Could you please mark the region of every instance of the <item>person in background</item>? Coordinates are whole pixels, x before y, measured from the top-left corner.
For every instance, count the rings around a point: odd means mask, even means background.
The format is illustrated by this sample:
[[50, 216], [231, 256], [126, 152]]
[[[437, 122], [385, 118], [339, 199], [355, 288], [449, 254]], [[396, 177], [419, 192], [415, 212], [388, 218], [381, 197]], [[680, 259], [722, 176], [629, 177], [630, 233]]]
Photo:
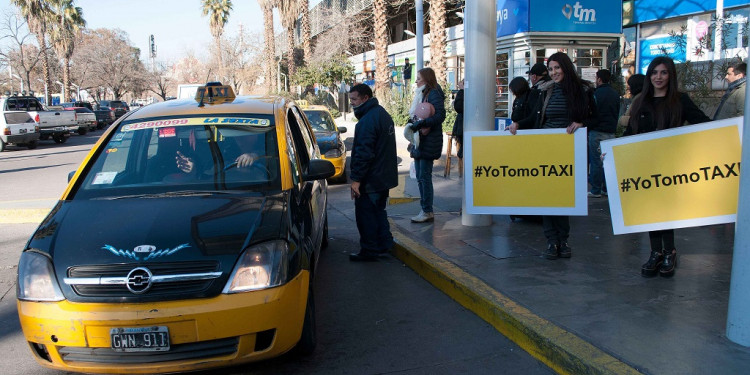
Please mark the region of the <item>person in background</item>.
[[713, 120], [717, 120], [742, 116], [744, 115], [746, 70], [748, 66], [743, 62], [739, 62], [729, 67], [725, 76], [726, 80], [729, 84], [714, 115]]
[[[548, 71], [552, 80], [540, 85], [541, 95], [530, 117], [536, 128], [548, 129], [565, 128], [568, 134], [573, 134], [577, 129], [589, 125], [596, 120], [596, 108], [593, 95], [593, 90], [586, 81], [581, 80], [578, 76], [574, 66], [567, 54], [559, 52], [551, 55], [548, 60]], [[548, 259], [567, 258], [572, 257], [572, 251], [568, 243], [570, 224], [568, 216], [552, 216], [546, 215], [542, 218], [544, 232], [547, 242], [547, 247], [542, 254]], [[510, 128], [511, 134], [516, 134], [517, 124], [515, 128]]]
[[511, 119], [514, 123], [529, 116], [530, 112], [528, 96], [529, 98], [530, 88], [527, 80], [522, 77], [515, 77], [509, 84], [509, 88], [514, 96], [514, 99], [512, 107]]
[[404, 83], [404, 86], [406, 90], [410, 90], [410, 86], [412, 74], [412, 66], [411, 66], [409, 58], [405, 58], [404, 63], [402, 74]]
[[[658, 56], [648, 66], [642, 92], [636, 97], [631, 106], [631, 115], [624, 136], [645, 133], [682, 126], [686, 122], [693, 124], [710, 121], [708, 117], [694, 104], [687, 94], [679, 92], [675, 65], [672, 59], [666, 56]], [[642, 266], [642, 277], [654, 277], [658, 272], [661, 276], [669, 277], [674, 274], [677, 262], [677, 253], [674, 241], [674, 230], [669, 229], [649, 232], [651, 252], [649, 259]]]
[[[439, 159], [442, 153], [442, 125], [446, 114], [444, 102], [445, 96], [437, 81], [434, 71], [430, 68], [423, 68], [418, 71], [416, 80], [417, 94], [421, 93], [422, 101], [426, 101], [433, 105], [435, 111], [433, 116], [407, 124], [415, 131], [419, 131], [420, 135], [419, 147], [411, 149], [411, 155], [415, 160], [415, 166], [420, 195], [421, 212], [410, 219], [414, 223], [434, 222], [433, 205], [433, 193], [432, 173], [434, 160]], [[409, 111], [414, 113], [414, 107]]]
[[588, 139], [591, 189], [588, 195], [591, 197], [598, 198], [606, 194], [605, 176], [601, 158], [601, 149], [600, 145], [601, 141], [614, 138], [617, 129], [617, 125], [620, 108], [620, 97], [617, 91], [609, 85], [612, 76], [610, 71], [606, 69], [602, 69], [596, 72], [596, 83], [597, 87], [594, 93], [597, 111], [597, 121], [593, 123], [588, 128]]
[[551, 79], [544, 63], [535, 63], [527, 73], [529, 76], [529, 80], [532, 86], [527, 99], [529, 111], [528, 116], [522, 119], [514, 120], [508, 128], [513, 135], [519, 129], [532, 129], [537, 125], [535, 121], [537, 114], [532, 112], [538, 107], [538, 102], [543, 93], [539, 86], [545, 85], [552, 80]]
[[628, 123], [630, 119], [630, 109], [632, 106], [632, 101], [634, 101], [637, 95], [642, 91], [645, 79], [645, 75], [641, 74], [632, 74], [627, 80], [627, 84], [631, 99], [631, 104], [627, 106], [624, 114], [619, 118], [618, 123], [618, 130], [617, 134], [622, 134], [627, 127]]
[[457, 86], [459, 89], [454, 99], [453, 106], [457, 114], [453, 127], [452, 131], [452, 135], [456, 140], [458, 148], [457, 152], [457, 156], [459, 160], [463, 158], [463, 119], [464, 85], [464, 80], [462, 79]]
[[360, 252], [350, 254], [349, 259], [354, 262], [375, 261], [379, 255], [386, 254], [393, 245], [393, 239], [385, 209], [390, 189], [398, 186], [398, 164], [396, 150], [395, 130], [392, 118], [373, 96], [371, 88], [364, 84], [357, 84], [350, 89], [349, 95], [351, 103], [358, 121], [355, 127], [354, 139], [350, 162], [351, 196], [355, 203], [355, 217], [360, 236]]

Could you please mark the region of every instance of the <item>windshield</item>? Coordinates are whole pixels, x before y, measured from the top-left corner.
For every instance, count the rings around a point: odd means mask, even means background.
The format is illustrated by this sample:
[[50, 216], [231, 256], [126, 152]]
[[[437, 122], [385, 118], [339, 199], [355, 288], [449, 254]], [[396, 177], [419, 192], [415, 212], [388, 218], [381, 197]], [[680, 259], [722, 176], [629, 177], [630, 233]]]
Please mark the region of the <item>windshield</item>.
[[327, 111], [317, 110], [304, 110], [305, 113], [314, 131], [335, 131], [337, 130], [334, 122], [331, 116]]
[[280, 190], [279, 156], [276, 133], [272, 115], [249, 115], [243, 116], [158, 118], [125, 122], [111, 135], [105, 148], [100, 151], [85, 174], [83, 181], [74, 198], [115, 198], [121, 196], [143, 195], [187, 191], [246, 190]]

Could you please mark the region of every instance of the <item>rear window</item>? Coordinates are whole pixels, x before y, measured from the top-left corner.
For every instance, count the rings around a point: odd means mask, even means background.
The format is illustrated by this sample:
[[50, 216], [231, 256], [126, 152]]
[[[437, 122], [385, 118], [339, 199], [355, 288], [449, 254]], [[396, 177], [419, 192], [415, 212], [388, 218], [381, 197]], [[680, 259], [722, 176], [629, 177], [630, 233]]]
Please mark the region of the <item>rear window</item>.
[[111, 101], [110, 103], [110, 107], [115, 108], [123, 108], [127, 109], [128, 107], [126, 103], [121, 101]]
[[247, 114], [242, 116], [154, 118], [123, 123], [111, 134], [106, 146], [93, 160], [74, 199], [103, 198], [144, 194], [158, 194], [183, 191], [251, 190], [256, 191], [280, 190], [279, 154], [275, 127], [272, 116]]
[[93, 113], [92, 111], [87, 108], [76, 108], [75, 111], [77, 113]]
[[6, 123], [10, 124], [31, 123], [36, 122], [31, 118], [29, 114], [25, 112], [17, 112], [15, 113], [6, 113], [4, 115]]
[[12, 97], [7, 99], [6, 104], [6, 110], [36, 111], [42, 111], [43, 109], [42, 105], [34, 98], [20, 98]]
[[315, 110], [305, 110], [304, 112], [308, 119], [312, 127], [313, 131], [335, 131], [337, 130], [333, 120], [331, 116], [327, 111]]

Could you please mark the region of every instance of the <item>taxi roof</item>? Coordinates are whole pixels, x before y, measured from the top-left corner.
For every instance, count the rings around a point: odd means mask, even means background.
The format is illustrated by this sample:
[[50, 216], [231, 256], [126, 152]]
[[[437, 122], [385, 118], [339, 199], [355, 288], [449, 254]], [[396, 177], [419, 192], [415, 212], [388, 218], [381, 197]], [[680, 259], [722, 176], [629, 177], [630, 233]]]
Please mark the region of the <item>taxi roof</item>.
[[285, 98], [268, 96], [238, 96], [233, 99], [235, 100], [218, 103], [214, 103], [204, 102], [202, 106], [194, 99], [178, 99], [161, 102], [142, 107], [138, 110], [128, 116], [127, 121], [159, 117], [194, 115], [200, 115], [235, 114], [245, 113], [252, 114], [273, 114], [275, 108], [284, 108], [287, 101]]

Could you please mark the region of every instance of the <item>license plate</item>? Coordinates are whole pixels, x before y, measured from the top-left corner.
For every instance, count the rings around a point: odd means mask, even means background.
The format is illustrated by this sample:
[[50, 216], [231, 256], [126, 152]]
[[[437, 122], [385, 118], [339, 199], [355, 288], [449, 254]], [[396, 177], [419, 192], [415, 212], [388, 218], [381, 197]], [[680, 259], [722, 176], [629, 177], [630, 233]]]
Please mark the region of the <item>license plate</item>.
[[27, 129], [25, 129], [21, 128], [20, 130], [19, 128], [19, 134], [23, 134], [27, 133]]
[[110, 329], [111, 341], [111, 349], [117, 352], [137, 352], [160, 351], [169, 351], [170, 345], [168, 327], [164, 326], [156, 326], [152, 327], [118, 328]]

